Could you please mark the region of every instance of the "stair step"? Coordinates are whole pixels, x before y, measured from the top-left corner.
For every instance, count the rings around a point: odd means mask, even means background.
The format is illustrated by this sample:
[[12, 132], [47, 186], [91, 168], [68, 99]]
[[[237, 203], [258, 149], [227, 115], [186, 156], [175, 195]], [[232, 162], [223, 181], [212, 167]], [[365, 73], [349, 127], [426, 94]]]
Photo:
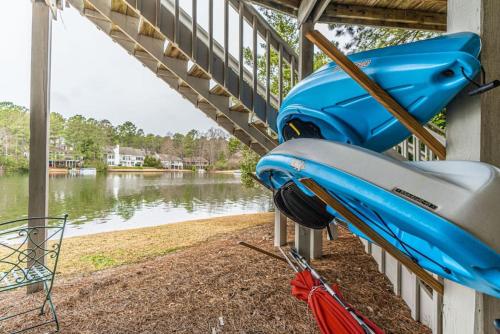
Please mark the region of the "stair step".
[[114, 39], [118, 40], [131, 41], [129, 37], [120, 30], [117, 26], [113, 25], [110, 32], [110, 36]]
[[157, 71], [157, 75], [161, 77], [165, 77], [169, 79], [176, 79], [177, 77], [175, 74], [163, 66], [160, 66]]
[[124, 1], [122, 0], [112, 0], [111, 3], [111, 10], [118, 13], [137, 18], [139, 17], [139, 14]]
[[220, 96], [224, 96], [229, 97], [230, 95], [225, 89], [225, 88], [220, 85], [216, 84], [213, 88], [210, 89], [210, 93], [216, 95]]
[[157, 62], [158, 61], [147, 52], [143, 50], [137, 49], [133, 51], [135, 56], [136, 57], [142, 61], [142, 60], [149, 61], [153, 61]]
[[109, 20], [99, 12], [95, 10], [93, 9], [95, 8], [85, 8], [84, 10], [84, 14], [87, 18], [96, 20], [100, 20], [109, 22]]
[[266, 149], [256, 142], [252, 142], [249, 147], [257, 153], [261, 155], [265, 155], [267, 153]]
[[152, 24], [145, 20], [146, 19], [141, 18], [141, 20], [139, 30], [139, 34], [147, 36], [153, 38], [161, 40], [164, 40], [165, 38]]
[[189, 69], [188, 74], [189, 75], [195, 77], [209, 80], [210, 78], [211, 80], [211, 76], [204, 71], [201, 67], [196, 64], [195, 64]]
[[196, 105], [198, 104], [199, 96], [200, 95], [196, 92], [190, 87], [183, 82], [181, 81], [179, 84], [178, 91], [187, 99], [192, 102]]
[[232, 133], [237, 138], [244, 144], [247, 145], [249, 145], [252, 141], [251, 137], [247, 134], [240, 128], [235, 128]]
[[182, 51], [171, 43], [168, 43], [168, 44], [165, 51], [165, 56], [178, 59], [185, 60], [187, 61], [188, 59], [182, 52]]
[[238, 102], [230, 107], [230, 110], [236, 112], [242, 112], [246, 113], [250, 111], [240, 102]]
[[218, 115], [216, 119], [217, 123], [225, 128], [231, 128], [231, 129], [230, 133], [234, 127], [234, 123], [228, 118], [224, 115]]
[[207, 101], [201, 100], [199, 101], [198, 102], [198, 108], [203, 111], [206, 115], [215, 120], [217, 117], [217, 109], [215, 108], [210, 104]]

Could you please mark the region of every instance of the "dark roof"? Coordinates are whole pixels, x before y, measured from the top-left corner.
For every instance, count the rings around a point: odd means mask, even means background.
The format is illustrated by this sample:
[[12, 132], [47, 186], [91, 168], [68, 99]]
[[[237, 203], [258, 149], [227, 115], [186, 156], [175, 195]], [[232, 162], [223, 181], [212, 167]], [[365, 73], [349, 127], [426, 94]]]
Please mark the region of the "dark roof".
[[139, 156], [145, 156], [146, 154], [144, 150], [128, 147], [120, 147], [119, 150], [120, 155], [124, 155]]

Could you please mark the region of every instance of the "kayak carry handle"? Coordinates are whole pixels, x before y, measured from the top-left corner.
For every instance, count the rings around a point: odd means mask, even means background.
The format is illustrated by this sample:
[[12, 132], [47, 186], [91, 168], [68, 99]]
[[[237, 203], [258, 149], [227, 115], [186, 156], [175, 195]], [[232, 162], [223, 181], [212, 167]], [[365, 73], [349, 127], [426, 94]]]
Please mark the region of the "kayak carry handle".
[[467, 75], [464, 68], [462, 66], [461, 69], [462, 75], [463, 75], [465, 79], [475, 86], [476, 86], [476, 88], [468, 92], [469, 97], [470, 96], [474, 96], [479, 95], [491, 90], [500, 86], [500, 80], [494, 80], [488, 83], [485, 83], [486, 74], [483, 66], [481, 66], [481, 72], [483, 80], [482, 79], [483, 83], [478, 83]]
[[500, 80], [495, 80], [491, 82], [486, 84], [481, 85], [478, 87], [468, 92], [468, 95], [471, 96], [479, 95], [491, 90], [500, 86]]

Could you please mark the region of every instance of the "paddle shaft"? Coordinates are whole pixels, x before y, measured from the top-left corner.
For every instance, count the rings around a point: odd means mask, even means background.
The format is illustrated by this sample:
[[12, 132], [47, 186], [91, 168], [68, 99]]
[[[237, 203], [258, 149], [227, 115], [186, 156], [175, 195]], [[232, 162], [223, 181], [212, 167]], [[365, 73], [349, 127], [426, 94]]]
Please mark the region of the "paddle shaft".
[[239, 241], [238, 244], [246, 247], [261, 253], [268, 256], [284, 262], [288, 262], [287, 261], [286, 259], [279, 256], [270, 252], [269, 252], [257, 247], [242, 241]]

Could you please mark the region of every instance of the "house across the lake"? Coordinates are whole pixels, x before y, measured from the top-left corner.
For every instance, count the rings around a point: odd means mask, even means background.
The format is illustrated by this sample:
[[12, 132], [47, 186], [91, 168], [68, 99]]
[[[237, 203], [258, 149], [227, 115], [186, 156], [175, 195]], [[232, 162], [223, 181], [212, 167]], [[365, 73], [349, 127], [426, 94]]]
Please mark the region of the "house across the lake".
[[179, 157], [167, 154], [155, 154], [155, 157], [160, 160], [161, 164], [162, 164], [163, 168], [168, 169], [176, 170], [180, 170], [184, 169], [183, 159], [179, 158]]
[[184, 167], [187, 169], [193, 169], [191, 168], [198, 169], [206, 169], [209, 165], [209, 161], [206, 159], [202, 157], [192, 157], [190, 158], [185, 158], [183, 159]]
[[146, 154], [144, 150], [134, 148], [126, 147], [121, 147], [117, 145], [113, 148], [108, 148], [106, 154], [106, 162], [108, 166], [115, 166], [134, 167], [143, 166]]

